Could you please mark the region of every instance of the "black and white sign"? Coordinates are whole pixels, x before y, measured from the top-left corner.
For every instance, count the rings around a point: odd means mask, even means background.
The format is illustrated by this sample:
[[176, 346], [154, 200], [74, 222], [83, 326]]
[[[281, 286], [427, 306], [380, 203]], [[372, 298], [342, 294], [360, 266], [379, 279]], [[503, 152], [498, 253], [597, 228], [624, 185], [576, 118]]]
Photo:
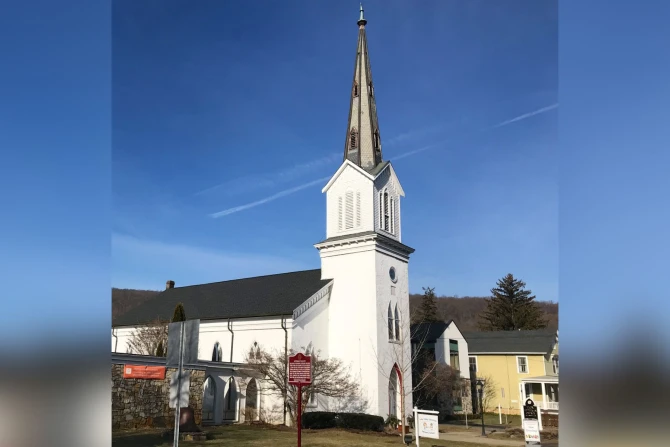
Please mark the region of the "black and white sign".
[[527, 399], [523, 408], [523, 413], [524, 417], [523, 424], [524, 434], [526, 445], [541, 445], [537, 406], [536, 406], [531, 398]]
[[524, 417], [524, 419], [534, 420], [538, 421], [538, 415], [537, 408], [534, 403], [532, 399], [528, 398], [530, 399], [527, 399], [523, 407]]

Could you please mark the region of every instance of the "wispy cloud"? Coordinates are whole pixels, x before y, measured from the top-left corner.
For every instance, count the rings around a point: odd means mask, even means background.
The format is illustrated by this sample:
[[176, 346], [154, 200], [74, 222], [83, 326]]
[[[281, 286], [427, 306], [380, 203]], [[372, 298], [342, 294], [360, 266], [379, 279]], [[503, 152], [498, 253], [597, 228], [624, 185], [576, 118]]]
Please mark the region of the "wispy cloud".
[[259, 200], [242, 205], [230, 208], [211, 214], [210, 217], [217, 218], [225, 216], [262, 205], [267, 203], [292, 194], [304, 189], [323, 183], [330, 179], [330, 176], [328, 176], [288, 189], [284, 190], [272, 195]]
[[162, 289], [167, 279], [174, 279], [179, 286], [236, 278], [254, 276], [286, 271], [301, 270], [310, 266], [287, 258], [257, 253], [240, 253], [213, 249], [178, 243], [167, 243], [154, 240], [133, 237], [117, 233], [112, 233], [112, 262], [119, 268], [113, 268], [114, 276], [112, 280], [113, 287], [138, 287], [152, 289]]
[[493, 129], [505, 126], [515, 122], [521, 121], [526, 119], [549, 111], [558, 108], [559, 104], [557, 103], [552, 105], [544, 107], [539, 109], [516, 117], [502, 122], [495, 125], [489, 129]]
[[230, 196], [245, 193], [264, 188], [271, 188], [300, 178], [320, 168], [331, 165], [342, 159], [342, 153], [332, 153], [328, 155], [308, 162], [295, 165], [277, 172], [242, 177], [230, 180], [200, 191], [196, 192], [195, 195], [203, 195], [217, 191], [222, 192]]
[[[281, 191], [275, 194], [259, 200], [238, 206], [226, 209], [216, 213], [210, 214], [210, 217], [217, 218], [222, 217], [259, 206], [324, 182], [330, 179], [330, 176], [308, 182], [292, 188]], [[293, 167], [275, 174], [275, 178], [289, 180], [294, 179], [305, 172], [330, 163], [341, 157], [340, 153], [332, 155], [318, 160]], [[483, 130], [488, 130], [505, 126], [549, 111], [558, 108], [558, 104], [553, 104], [499, 123]], [[403, 133], [393, 138], [389, 141], [397, 143], [415, 136], [444, 129], [446, 125], [441, 124]], [[444, 146], [450, 140], [442, 140], [423, 147], [398, 154], [389, 158], [394, 161], [430, 150]]]

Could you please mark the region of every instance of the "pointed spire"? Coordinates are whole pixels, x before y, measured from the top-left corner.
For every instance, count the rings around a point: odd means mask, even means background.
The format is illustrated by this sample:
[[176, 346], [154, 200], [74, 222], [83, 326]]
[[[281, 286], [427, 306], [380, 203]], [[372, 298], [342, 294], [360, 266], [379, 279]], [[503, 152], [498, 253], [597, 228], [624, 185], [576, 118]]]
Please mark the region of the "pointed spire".
[[360, 4], [360, 17], [358, 23], [359, 26], [364, 26], [367, 22], [364, 18], [364, 10], [361, 2]]
[[360, 16], [358, 22], [359, 29], [357, 49], [354, 71], [354, 77], [350, 93], [351, 99], [344, 154], [344, 158], [349, 160], [368, 171], [373, 170], [382, 160], [381, 141], [378, 124], [373, 83], [365, 29], [367, 22], [364, 17], [364, 11], [361, 3], [360, 8]]

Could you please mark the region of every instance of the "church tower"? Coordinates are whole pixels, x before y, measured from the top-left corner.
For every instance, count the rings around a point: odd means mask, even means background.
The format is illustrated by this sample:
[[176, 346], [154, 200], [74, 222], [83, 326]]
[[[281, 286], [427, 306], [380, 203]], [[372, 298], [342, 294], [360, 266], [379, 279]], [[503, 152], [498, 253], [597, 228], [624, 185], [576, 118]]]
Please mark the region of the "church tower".
[[320, 254], [323, 279], [333, 279], [328, 308], [328, 355], [342, 360], [350, 369], [352, 376], [360, 380], [368, 407], [363, 410], [386, 418], [390, 414], [400, 418], [402, 402], [407, 416], [411, 414], [411, 362], [408, 278], [408, 261], [413, 249], [402, 243], [401, 218], [401, 199], [405, 194], [390, 162], [383, 160], [381, 139], [376, 107], [376, 93], [373, 82], [366, 33], [366, 19], [361, 5], [358, 26], [358, 37], [344, 149], [343, 163], [323, 189], [327, 199], [327, 218], [326, 239], [315, 245]]

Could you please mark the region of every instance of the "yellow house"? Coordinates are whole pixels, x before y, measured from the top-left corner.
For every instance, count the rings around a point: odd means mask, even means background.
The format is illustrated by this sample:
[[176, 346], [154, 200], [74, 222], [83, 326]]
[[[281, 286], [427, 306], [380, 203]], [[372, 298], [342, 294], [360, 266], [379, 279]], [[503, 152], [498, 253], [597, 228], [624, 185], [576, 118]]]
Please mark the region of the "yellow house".
[[524, 400], [530, 396], [541, 411], [558, 413], [558, 331], [536, 330], [534, 331], [514, 331], [472, 332], [463, 334], [468, 346], [468, 359], [471, 378], [483, 379], [485, 383], [483, 402], [486, 412], [497, 412], [499, 405], [502, 413], [519, 414]]

